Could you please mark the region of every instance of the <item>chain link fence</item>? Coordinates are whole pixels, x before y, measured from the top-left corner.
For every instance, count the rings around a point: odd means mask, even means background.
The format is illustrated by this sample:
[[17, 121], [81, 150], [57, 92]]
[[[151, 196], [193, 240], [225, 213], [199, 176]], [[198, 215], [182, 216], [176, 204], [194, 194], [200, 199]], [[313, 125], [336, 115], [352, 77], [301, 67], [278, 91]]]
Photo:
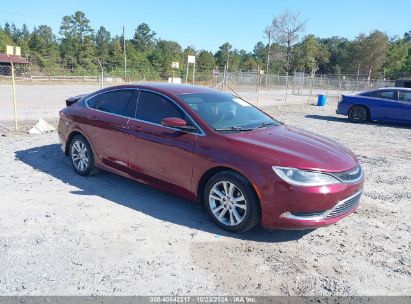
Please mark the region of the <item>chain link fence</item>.
[[233, 88], [240, 90], [263, 90], [267, 91], [272, 90], [284, 89], [289, 88], [290, 94], [299, 95], [308, 95], [314, 91], [321, 91], [321, 94], [333, 93], [338, 92], [338, 96], [342, 93], [356, 92], [390, 86], [394, 86], [394, 81], [380, 80], [370, 80], [363, 75], [358, 75], [357, 79], [353, 79], [352, 75], [323, 75], [311, 76], [304, 73], [294, 73], [293, 75], [275, 74], [266, 75], [255, 72], [231, 72], [219, 74], [216, 81], [220, 84], [224, 82]]
[[[19, 121], [34, 121], [40, 118], [58, 120], [58, 111], [65, 107], [65, 99], [71, 96], [92, 92], [101, 88], [118, 84], [151, 80], [155, 73], [148, 68], [129, 67], [126, 73], [122, 70], [113, 70], [109, 72], [98, 70], [92, 72], [63, 69], [43, 70], [24, 65], [14, 65], [14, 90], [12, 83], [12, 66], [3, 64], [0, 68], [0, 126], [4, 127], [13, 128], [15, 115], [14, 107], [16, 110], [16, 116]], [[370, 89], [394, 85], [393, 81], [372, 80], [360, 75], [353, 76], [337, 75], [320, 75], [313, 77], [303, 73], [295, 73], [291, 75], [274, 74], [266, 75], [255, 72], [227, 72], [207, 69], [200, 67], [194, 72], [194, 84], [234, 92], [250, 102], [254, 102], [260, 106], [267, 106], [284, 103], [300, 103], [309, 102], [319, 94], [324, 94], [333, 97]], [[156, 78], [163, 82], [172, 81], [184, 83], [193, 83], [193, 70], [191, 66], [188, 71], [180, 69], [171, 72], [167, 71], [170, 77]]]

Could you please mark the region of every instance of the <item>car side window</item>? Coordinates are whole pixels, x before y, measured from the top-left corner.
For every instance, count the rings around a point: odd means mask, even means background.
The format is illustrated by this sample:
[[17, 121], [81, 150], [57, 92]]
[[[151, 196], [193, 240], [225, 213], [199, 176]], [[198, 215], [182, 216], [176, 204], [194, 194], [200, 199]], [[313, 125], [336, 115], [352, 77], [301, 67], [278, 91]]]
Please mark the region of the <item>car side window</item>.
[[397, 91], [392, 90], [386, 91], [377, 91], [373, 93], [374, 97], [380, 98], [384, 99], [397, 100]]
[[401, 91], [399, 93], [399, 100], [401, 101], [410, 102], [411, 104], [411, 92], [407, 92]]
[[169, 100], [161, 95], [154, 93], [145, 91], [141, 91], [138, 99], [136, 117], [138, 119], [152, 123], [161, 124], [161, 120], [168, 117], [175, 117], [184, 119], [190, 127], [192, 124], [190, 120], [185, 113]]
[[103, 93], [91, 98], [87, 102], [91, 108], [109, 113], [120, 115], [128, 117], [134, 117], [135, 109], [135, 102], [133, 97], [134, 90], [117, 90], [115, 91], [110, 91], [106, 93]]

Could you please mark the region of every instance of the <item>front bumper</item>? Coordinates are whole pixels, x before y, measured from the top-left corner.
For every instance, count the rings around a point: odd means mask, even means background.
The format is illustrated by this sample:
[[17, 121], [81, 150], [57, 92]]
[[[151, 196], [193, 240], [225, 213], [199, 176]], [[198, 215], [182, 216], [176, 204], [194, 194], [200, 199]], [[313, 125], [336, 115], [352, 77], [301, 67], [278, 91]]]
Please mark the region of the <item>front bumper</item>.
[[344, 183], [326, 186], [314, 187], [305, 187], [293, 186], [283, 181], [275, 174], [269, 174], [263, 176], [259, 188], [262, 213], [262, 226], [269, 228], [292, 229], [311, 229], [333, 224], [355, 211], [358, 207], [363, 188], [364, 176], [357, 183]]
[[360, 191], [349, 197], [339, 202], [332, 208], [328, 210], [316, 212], [286, 212], [280, 215], [281, 218], [288, 220], [290, 224], [306, 227], [326, 226], [334, 223], [350, 214], [356, 210], [359, 204], [359, 202], [362, 192], [362, 188]]

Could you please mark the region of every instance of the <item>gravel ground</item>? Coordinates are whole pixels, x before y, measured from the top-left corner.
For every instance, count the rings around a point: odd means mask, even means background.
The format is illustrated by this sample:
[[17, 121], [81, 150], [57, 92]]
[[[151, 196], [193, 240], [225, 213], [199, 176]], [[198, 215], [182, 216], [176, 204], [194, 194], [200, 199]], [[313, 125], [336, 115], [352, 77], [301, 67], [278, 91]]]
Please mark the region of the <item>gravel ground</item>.
[[323, 108], [303, 105], [266, 108], [284, 122], [328, 136], [345, 144], [357, 154], [366, 172], [366, 184], [358, 211], [335, 225], [311, 231], [271, 231], [259, 228], [242, 235], [226, 233], [216, 227], [202, 209], [179, 198], [173, 197], [133, 181], [104, 172], [87, 178], [76, 176], [59, 147], [56, 133], [32, 136], [24, 134], [5, 133], [0, 138], [0, 295], [141, 295], [176, 294], [183, 295], [216, 294], [279, 295], [411, 295], [411, 127], [374, 123], [355, 125], [334, 114], [336, 104], [330, 104]]
[[[63, 84], [21, 83], [16, 85], [17, 118], [21, 123], [27, 120], [50, 119], [54, 119], [56, 115], [65, 105], [65, 101], [68, 97], [93, 92], [101, 87], [97, 84]], [[255, 88], [248, 88], [244, 90], [239, 89], [235, 92], [250, 102], [258, 103], [258, 106], [279, 105], [284, 103], [286, 96], [286, 90], [273, 90], [256, 92]], [[0, 83], [0, 123], [9, 127], [13, 127], [14, 111], [12, 89], [11, 84]], [[289, 87], [287, 97], [287, 104], [297, 104], [310, 102], [314, 102], [317, 98], [317, 94], [323, 94], [327, 93], [329, 99], [335, 100], [337, 95], [344, 94], [352, 94], [352, 91], [322, 90], [313, 90], [311, 99], [307, 90], [299, 92], [305, 96], [291, 94], [293, 88]]]

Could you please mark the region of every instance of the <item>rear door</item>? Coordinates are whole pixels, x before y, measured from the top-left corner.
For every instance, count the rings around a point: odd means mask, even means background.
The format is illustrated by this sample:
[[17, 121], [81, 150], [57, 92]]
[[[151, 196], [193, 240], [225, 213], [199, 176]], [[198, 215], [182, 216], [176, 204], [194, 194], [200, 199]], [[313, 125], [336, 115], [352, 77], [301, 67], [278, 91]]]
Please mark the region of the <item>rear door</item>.
[[411, 91], [401, 91], [400, 89], [399, 93], [399, 97], [398, 106], [396, 110], [396, 114], [397, 120], [404, 122], [411, 123]]
[[122, 170], [127, 169], [128, 165], [128, 157], [126, 151], [125, 133], [127, 130], [127, 123], [131, 117], [135, 115], [136, 99], [136, 89], [122, 89], [105, 92], [90, 98], [85, 102], [88, 108], [87, 121], [87, 133], [91, 141], [96, 154], [104, 164]]
[[129, 134], [127, 142], [127, 146], [130, 170], [134, 172], [136, 178], [140, 178], [154, 184], [160, 184], [161, 187], [173, 192], [177, 192], [184, 196], [189, 196], [191, 190], [192, 174], [194, 158], [194, 148], [197, 137], [200, 131], [197, 129], [189, 133], [174, 128], [166, 127], [161, 125], [161, 119], [168, 117], [178, 117], [186, 120], [187, 124], [194, 126], [193, 122], [181, 108], [173, 101], [167, 97], [154, 92], [141, 90], [138, 98], [136, 115], [136, 119], [128, 121]]

